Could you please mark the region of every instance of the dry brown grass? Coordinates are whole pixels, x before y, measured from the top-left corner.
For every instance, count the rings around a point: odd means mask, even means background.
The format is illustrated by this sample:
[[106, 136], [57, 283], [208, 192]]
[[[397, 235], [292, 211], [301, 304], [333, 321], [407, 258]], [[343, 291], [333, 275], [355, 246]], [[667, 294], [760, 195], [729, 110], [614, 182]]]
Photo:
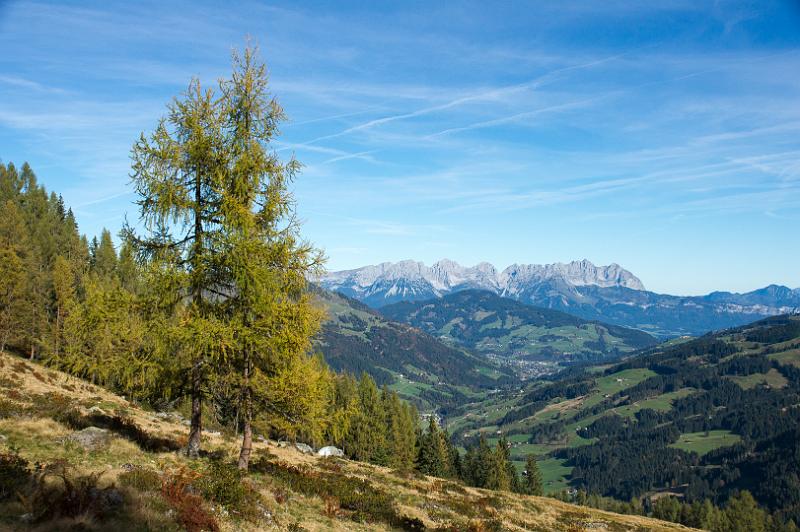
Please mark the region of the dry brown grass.
[[[322, 474], [364, 479], [390, 495], [399, 514], [418, 519], [430, 530], [491, 530], [500, 525], [508, 531], [629, 530], [690, 530], [683, 526], [636, 516], [626, 516], [572, 505], [548, 498], [493, 492], [466, 487], [441, 479], [401, 475], [386, 468], [344, 460], [321, 459], [267, 442], [254, 442], [255, 456], [270, 454], [270, 460], [296, 466], [303, 465]], [[115, 434], [106, 448], [90, 452], [63, 441], [73, 431], [61, 422], [33, 415], [0, 418], [0, 433], [7, 438], [0, 442], [0, 449], [19, 448], [22, 456], [32, 462], [48, 462], [65, 458], [83, 472], [102, 470], [104, 484], [114, 484], [129, 464], [165, 471], [194, 465], [178, 452], [147, 453], [135, 443]], [[11, 356], [0, 354], [0, 400], [22, 405], [34, 403], [36, 395], [59, 394], [87, 416], [93, 407], [109, 414], [120, 411], [148, 434], [168, 438], [184, 438], [187, 428], [178, 422], [160, 418], [105, 390], [69, 376]], [[392, 530], [389, 526], [380, 522], [358, 523], [347, 518], [336, 497], [311, 496], [292, 491], [279, 481], [266, 475], [253, 475], [253, 481], [268, 508], [270, 517], [258, 522], [231, 521], [224, 513], [216, 514], [221, 530], [286, 530], [296, 522], [309, 531]], [[143, 529], [164, 530], [177, 529], [174, 518], [169, 517], [169, 504], [159, 492], [141, 492], [122, 486], [128, 508]], [[206, 449], [219, 451], [231, 460], [237, 455], [239, 442], [221, 435], [205, 435], [203, 444]], [[574, 406], [562, 403], [561, 408]]]

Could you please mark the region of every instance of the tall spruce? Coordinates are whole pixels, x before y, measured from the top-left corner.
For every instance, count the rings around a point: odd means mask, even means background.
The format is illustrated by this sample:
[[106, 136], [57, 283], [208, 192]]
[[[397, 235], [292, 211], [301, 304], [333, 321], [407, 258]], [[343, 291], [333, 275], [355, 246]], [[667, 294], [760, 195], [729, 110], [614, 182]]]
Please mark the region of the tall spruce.
[[543, 496], [543, 484], [541, 475], [535, 455], [528, 455], [526, 461], [523, 485], [524, 492], [531, 495]]
[[26, 300], [28, 284], [27, 269], [27, 254], [30, 246], [26, 226], [17, 206], [13, 201], [7, 200], [3, 208], [3, 214], [0, 218], [0, 352], [4, 352], [9, 343], [18, 344], [21, 340], [21, 331], [24, 327], [25, 317], [28, 310]]
[[446, 440], [443, 432], [439, 427], [434, 415], [430, 415], [428, 429], [421, 439], [417, 461], [417, 467], [421, 473], [433, 476], [442, 477], [447, 477], [452, 476], [451, 461], [448, 442]]
[[381, 400], [380, 393], [373, 379], [368, 374], [363, 373], [358, 383], [356, 394], [358, 398], [358, 405], [351, 422], [345, 444], [350, 456], [357, 460], [371, 462], [385, 465], [388, 457], [386, 448], [387, 438], [386, 416], [384, 406]]
[[510, 460], [507, 440], [503, 437], [497, 443], [494, 449], [491, 453], [487, 470], [486, 483], [485, 487], [489, 489], [506, 491], [511, 490], [514, 485], [514, 478], [516, 475]]
[[397, 394], [384, 388], [383, 399], [387, 416], [387, 428], [389, 457], [388, 465], [402, 471], [409, 471], [413, 469], [416, 456], [416, 421], [418, 417], [415, 409], [411, 404], [402, 402]]
[[94, 250], [92, 260], [93, 270], [101, 277], [109, 278], [115, 275], [117, 267], [117, 256], [110, 232], [104, 228], [101, 233], [101, 238], [98, 245]]

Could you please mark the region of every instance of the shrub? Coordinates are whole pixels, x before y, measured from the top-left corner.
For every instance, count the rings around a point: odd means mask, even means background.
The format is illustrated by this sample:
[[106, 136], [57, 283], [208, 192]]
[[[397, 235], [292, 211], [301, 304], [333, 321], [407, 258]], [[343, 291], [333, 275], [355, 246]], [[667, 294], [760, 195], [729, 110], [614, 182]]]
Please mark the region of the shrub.
[[280, 488], [278, 488], [273, 491], [274, 498], [277, 503], [282, 505], [288, 501], [289, 496], [287, 490]]
[[221, 461], [212, 461], [205, 475], [199, 478], [196, 485], [205, 498], [222, 505], [231, 513], [243, 518], [250, 519], [258, 516], [261, 499], [260, 495], [243, 476], [243, 472], [235, 466]]
[[161, 475], [157, 472], [153, 470], [139, 467], [134, 468], [119, 475], [119, 481], [121, 485], [130, 487], [142, 492], [157, 491], [161, 488], [162, 482]]
[[192, 492], [192, 483], [199, 479], [200, 475], [196, 472], [184, 467], [165, 473], [162, 479], [161, 494], [176, 513], [176, 521], [189, 532], [219, 532], [219, 527], [216, 518], [206, 509], [203, 498]]
[[28, 461], [21, 457], [13, 450], [9, 452], [0, 453], [0, 500], [4, 500], [13, 496], [26, 484], [30, 476], [29, 465]]
[[324, 499], [325, 504], [324, 515], [329, 518], [334, 518], [338, 516], [340, 509], [339, 501], [336, 497], [326, 496]]
[[101, 520], [112, 514], [124, 502], [121, 494], [113, 485], [103, 488], [99, 488], [99, 481], [103, 473], [78, 474], [66, 461], [61, 460], [35, 470], [24, 493], [19, 494], [20, 500], [33, 521], [38, 522], [60, 518], [73, 518], [86, 517]]

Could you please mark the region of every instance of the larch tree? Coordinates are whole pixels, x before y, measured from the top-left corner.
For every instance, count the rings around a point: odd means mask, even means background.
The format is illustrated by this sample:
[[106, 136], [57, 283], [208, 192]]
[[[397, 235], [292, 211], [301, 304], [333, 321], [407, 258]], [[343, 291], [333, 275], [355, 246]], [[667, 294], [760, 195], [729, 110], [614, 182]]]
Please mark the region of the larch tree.
[[198, 80], [193, 80], [181, 99], [175, 99], [168, 107], [169, 111], [149, 137], [142, 134], [132, 149], [132, 183], [139, 196], [140, 226], [146, 234], [140, 237], [129, 225], [125, 231], [127, 240], [135, 246], [142, 260], [149, 263], [148, 296], [168, 317], [161, 323], [165, 359], [171, 359], [170, 374], [181, 382], [171, 384], [191, 397], [191, 412], [187, 454], [195, 458], [200, 452], [202, 425], [202, 407], [209, 380], [229, 352], [231, 333], [224, 320], [220, 320], [220, 298], [228, 295], [220, 292], [221, 274], [215, 267], [223, 232], [222, 205], [228, 172], [224, 142], [220, 104], [213, 91], [203, 89]]
[[[223, 228], [221, 252], [217, 256], [219, 269], [228, 283], [225, 305], [234, 325], [235, 335], [234, 366], [238, 369], [243, 437], [238, 466], [247, 470], [252, 448], [252, 426], [254, 418], [259, 412], [270, 411], [274, 415], [286, 417], [290, 413], [270, 398], [270, 385], [277, 378], [284, 381], [304, 375], [324, 377], [324, 367], [312, 368], [306, 358], [322, 316], [307, 289], [307, 277], [319, 271], [323, 261], [322, 254], [311, 245], [301, 240], [290, 185], [300, 167], [294, 157], [282, 163], [270, 145], [279, 132], [278, 126], [286, 118], [283, 109], [269, 93], [266, 66], [258, 62], [255, 49], [247, 48], [242, 55], [233, 54], [233, 73], [230, 79], [221, 83], [224, 137], [227, 171], [220, 210]], [[322, 412], [325, 399], [331, 397], [324, 383], [308, 379], [306, 393], [298, 393], [304, 400], [302, 412]], [[309, 426], [316, 424], [309, 418]], [[318, 438], [322, 431], [314, 431]]]
[[51, 357], [56, 360], [60, 358], [64, 344], [64, 325], [68, 310], [74, 303], [76, 295], [76, 286], [74, 270], [69, 261], [61, 255], [56, 257], [53, 268], [53, 282], [55, 301], [55, 313], [53, 329], [53, 350]]
[[[298, 421], [277, 399], [270, 384], [291, 382], [291, 373], [300, 374], [312, 363], [307, 358], [311, 340], [322, 318], [308, 291], [306, 278], [322, 266], [322, 254], [301, 239], [289, 186], [301, 166], [293, 157], [282, 163], [271, 146], [285, 113], [268, 91], [266, 70], [250, 48], [241, 56], [234, 54], [232, 78], [220, 82], [218, 94], [193, 81], [185, 97], [172, 103], [169, 115], [149, 138], [142, 136], [133, 149], [133, 181], [140, 196], [141, 221], [148, 235], [139, 239], [130, 228], [127, 235], [149, 262], [155, 283], [146, 290], [172, 317], [168, 344], [178, 353], [179, 376], [186, 380], [193, 405], [187, 454], [195, 457], [199, 451], [204, 397], [213, 387], [237, 391], [243, 436], [239, 467], [247, 469], [252, 446], [252, 426], [255, 416], [266, 411]], [[314, 412], [330, 396], [321, 380], [318, 386], [306, 390], [304, 412]]]

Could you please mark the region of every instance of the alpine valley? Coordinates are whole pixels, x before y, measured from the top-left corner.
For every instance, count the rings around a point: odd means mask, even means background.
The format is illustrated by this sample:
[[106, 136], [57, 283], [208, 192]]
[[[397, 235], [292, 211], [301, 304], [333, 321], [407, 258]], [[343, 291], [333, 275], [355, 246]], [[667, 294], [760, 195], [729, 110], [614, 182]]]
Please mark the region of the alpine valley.
[[640, 329], [660, 338], [701, 335], [707, 332], [745, 324], [768, 316], [793, 312], [800, 308], [800, 290], [774, 285], [746, 293], [715, 292], [702, 296], [678, 296], [649, 292], [635, 275], [618, 265], [596, 266], [587, 260], [543, 265], [512, 265], [501, 271], [485, 262], [472, 267], [465, 267], [445, 258], [430, 267], [411, 260], [328, 273], [319, 280], [321, 286], [359, 300], [374, 308], [381, 308], [400, 301], [422, 301], [469, 289], [484, 290], [534, 306], [559, 310], [584, 319]]

